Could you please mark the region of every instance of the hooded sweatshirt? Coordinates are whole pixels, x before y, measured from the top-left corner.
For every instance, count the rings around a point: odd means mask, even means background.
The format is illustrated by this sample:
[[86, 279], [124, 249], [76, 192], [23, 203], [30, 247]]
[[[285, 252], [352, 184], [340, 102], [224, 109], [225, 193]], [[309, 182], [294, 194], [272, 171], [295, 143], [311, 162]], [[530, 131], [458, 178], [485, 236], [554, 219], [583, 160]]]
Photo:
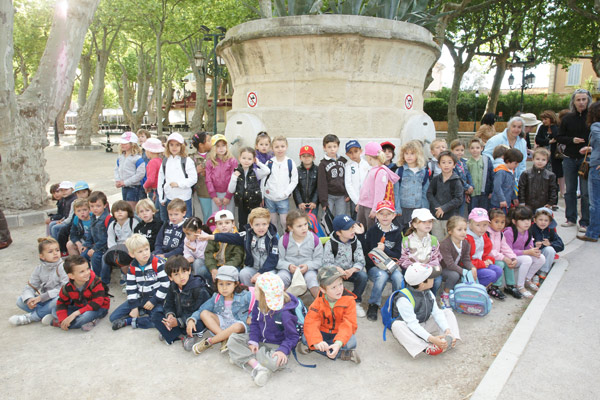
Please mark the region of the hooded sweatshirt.
[[318, 177], [317, 181], [318, 191], [318, 197], [322, 207], [328, 206], [328, 196], [347, 196], [347, 193], [345, 185], [345, 166], [346, 160], [343, 156], [336, 159], [325, 156], [321, 161], [318, 168]]
[[512, 200], [516, 198], [515, 191], [515, 179], [513, 171], [507, 168], [505, 164], [502, 164], [494, 169], [494, 188], [492, 193], [491, 202], [492, 207], [499, 208], [501, 202], [506, 202], [509, 207], [512, 201]]
[[385, 166], [376, 166], [371, 168], [363, 183], [363, 185], [360, 191], [360, 195], [358, 204], [364, 207], [375, 210], [377, 203], [383, 200], [386, 194], [388, 182], [395, 183], [399, 180], [399, 176]]
[[22, 292], [21, 297], [24, 302], [39, 295], [40, 297], [40, 301], [43, 302], [56, 298], [60, 291], [61, 287], [69, 282], [69, 279], [63, 268], [63, 260], [59, 258], [59, 261], [52, 263], [40, 260], [40, 264], [34, 270], [27, 285]]
[[249, 340], [248, 344], [258, 345], [260, 343], [280, 344], [276, 350], [288, 355], [296, 346], [299, 340], [299, 335], [296, 329], [297, 317], [294, 310], [298, 303], [298, 299], [292, 295], [289, 295], [290, 301], [284, 304], [281, 310], [264, 314], [258, 309], [258, 302], [256, 302], [252, 310], [252, 317], [250, 327]]
[[460, 178], [456, 173], [452, 173], [451, 177], [444, 181], [443, 178], [443, 174], [440, 173], [432, 178], [428, 189], [427, 196], [429, 203], [430, 210], [435, 216], [436, 208], [440, 207], [445, 214], [439, 219], [443, 220], [447, 220], [451, 217], [459, 214], [459, 209], [463, 202], [464, 198], [464, 192], [462, 182]]

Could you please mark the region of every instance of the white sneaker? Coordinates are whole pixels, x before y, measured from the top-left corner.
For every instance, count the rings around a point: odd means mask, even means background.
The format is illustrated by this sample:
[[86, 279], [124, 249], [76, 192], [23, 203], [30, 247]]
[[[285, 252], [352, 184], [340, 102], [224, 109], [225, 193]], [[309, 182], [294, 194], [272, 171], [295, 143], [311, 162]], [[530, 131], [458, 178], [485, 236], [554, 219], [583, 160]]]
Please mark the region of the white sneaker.
[[366, 313], [361, 304], [357, 303], [356, 305], [356, 309], [357, 317], [362, 318], [366, 317]]
[[587, 232], [587, 228], [584, 226], [579, 226], [578, 231], [581, 233], [585, 233]]
[[32, 321], [30, 315], [31, 314], [24, 314], [20, 315], [14, 315], [9, 318], [9, 322], [14, 325], [17, 326], [30, 324]]
[[254, 382], [257, 386], [261, 387], [265, 385], [269, 379], [271, 375], [271, 371], [261, 365], [260, 365], [253, 369], [252, 374]]
[[52, 314], [47, 314], [42, 318], [41, 322], [43, 325], [50, 326], [52, 323], [54, 318]]

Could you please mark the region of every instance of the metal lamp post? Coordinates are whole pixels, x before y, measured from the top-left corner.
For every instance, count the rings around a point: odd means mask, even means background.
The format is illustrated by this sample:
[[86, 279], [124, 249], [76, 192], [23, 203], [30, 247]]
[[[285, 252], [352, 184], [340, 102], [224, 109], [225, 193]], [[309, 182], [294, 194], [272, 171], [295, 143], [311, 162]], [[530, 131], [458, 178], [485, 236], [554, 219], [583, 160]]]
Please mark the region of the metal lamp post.
[[213, 121], [214, 125], [213, 129], [215, 136], [217, 133], [217, 117], [218, 95], [218, 87], [219, 65], [219, 58], [216, 53], [216, 47], [219, 41], [225, 37], [226, 29], [222, 27], [218, 26], [215, 28], [221, 32], [213, 33], [208, 33], [209, 29], [203, 26], [203, 28], [207, 33], [204, 34], [203, 41], [213, 41], [213, 47], [212, 51], [213, 59], [213, 101], [214, 119]]
[[[523, 112], [524, 102], [524, 90], [532, 88], [536, 78], [534, 74], [530, 72], [530, 73], [526, 75], [527, 66], [531, 65], [535, 62], [535, 58], [531, 55], [524, 61], [522, 61], [516, 56], [511, 64], [511, 67], [518, 66], [522, 67], [522, 73], [521, 94], [521, 100], [520, 111]], [[512, 72], [508, 79], [509, 86], [511, 90], [517, 88], [513, 86], [515, 79]]]
[[188, 126], [187, 119], [187, 98], [192, 94], [188, 91], [187, 91], [185, 86], [188, 81], [187, 79], [181, 79], [182, 87], [183, 87], [183, 91], [182, 95], [184, 103], [184, 129], [188, 130], [187, 129], [187, 124]]
[[479, 90], [476, 90], [475, 95], [475, 101], [474, 120], [474, 126], [473, 131], [476, 132], [477, 112], [478, 101], [479, 95]]

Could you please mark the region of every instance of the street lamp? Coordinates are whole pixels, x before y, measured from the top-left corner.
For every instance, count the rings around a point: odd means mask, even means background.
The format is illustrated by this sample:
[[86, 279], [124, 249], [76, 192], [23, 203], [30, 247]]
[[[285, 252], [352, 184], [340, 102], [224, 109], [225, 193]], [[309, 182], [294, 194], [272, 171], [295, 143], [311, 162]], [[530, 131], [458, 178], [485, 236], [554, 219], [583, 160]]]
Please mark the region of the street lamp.
[[181, 93], [178, 89], [176, 93], [179, 100], [179, 102], [182, 98], [184, 102], [184, 129], [188, 130], [187, 129], [188, 124], [187, 121], [187, 98], [191, 95], [190, 91], [186, 90], [185, 86], [188, 81], [187, 79], [181, 79], [182, 88], [183, 88]]
[[[526, 75], [526, 71], [528, 66], [532, 66], [535, 61], [534, 55], [530, 55], [526, 60], [522, 61], [517, 57], [515, 57], [510, 65], [511, 68], [516, 66], [518, 67], [522, 67], [522, 82], [520, 87], [521, 89], [521, 102], [520, 111], [523, 112], [524, 96], [524, 90], [532, 88], [535, 81], [535, 75], [531, 72]], [[508, 79], [508, 82], [511, 90], [517, 88], [513, 86], [515, 79], [512, 72]]]
[[474, 120], [474, 126], [473, 131], [476, 132], [477, 113], [478, 100], [479, 96], [479, 90], [476, 90], [475, 95], [475, 103]]
[[212, 52], [213, 60], [213, 101], [214, 121], [213, 132], [216, 136], [217, 132], [217, 117], [218, 95], [218, 84], [219, 68], [219, 64], [223, 60], [219, 57], [217, 57], [216, 50], [217, 45], [219, 41], [225, 37], [226, 29], [217, 25], [216, 29], [220, 32], [213, 33], [209, 33], [210, 31], [206, 26], [202, 26], [203, 30], [208, 33], [204, 33], [203, 41], [213, 41], [213, 48]]

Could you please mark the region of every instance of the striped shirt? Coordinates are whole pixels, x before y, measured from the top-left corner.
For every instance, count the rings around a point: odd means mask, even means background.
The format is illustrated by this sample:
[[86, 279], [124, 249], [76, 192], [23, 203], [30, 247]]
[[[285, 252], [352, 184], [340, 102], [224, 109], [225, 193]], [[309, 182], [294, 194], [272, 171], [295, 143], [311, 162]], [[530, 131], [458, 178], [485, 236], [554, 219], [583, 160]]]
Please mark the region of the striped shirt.
[[[162, 305], [166, 297], [170, 282], [164, 268], [164, 260], [151, 256], [146, 265], [140, 267], [138, 261], [134, 259], [128, 271], [126, 285], [127, 299], [132, 309], [135, 307], [142, 307], [149, 300], [154, 306], [158, 305]], [[156, 259], [156, 272], [153, 267], [152, 263], [152, 259]]]

